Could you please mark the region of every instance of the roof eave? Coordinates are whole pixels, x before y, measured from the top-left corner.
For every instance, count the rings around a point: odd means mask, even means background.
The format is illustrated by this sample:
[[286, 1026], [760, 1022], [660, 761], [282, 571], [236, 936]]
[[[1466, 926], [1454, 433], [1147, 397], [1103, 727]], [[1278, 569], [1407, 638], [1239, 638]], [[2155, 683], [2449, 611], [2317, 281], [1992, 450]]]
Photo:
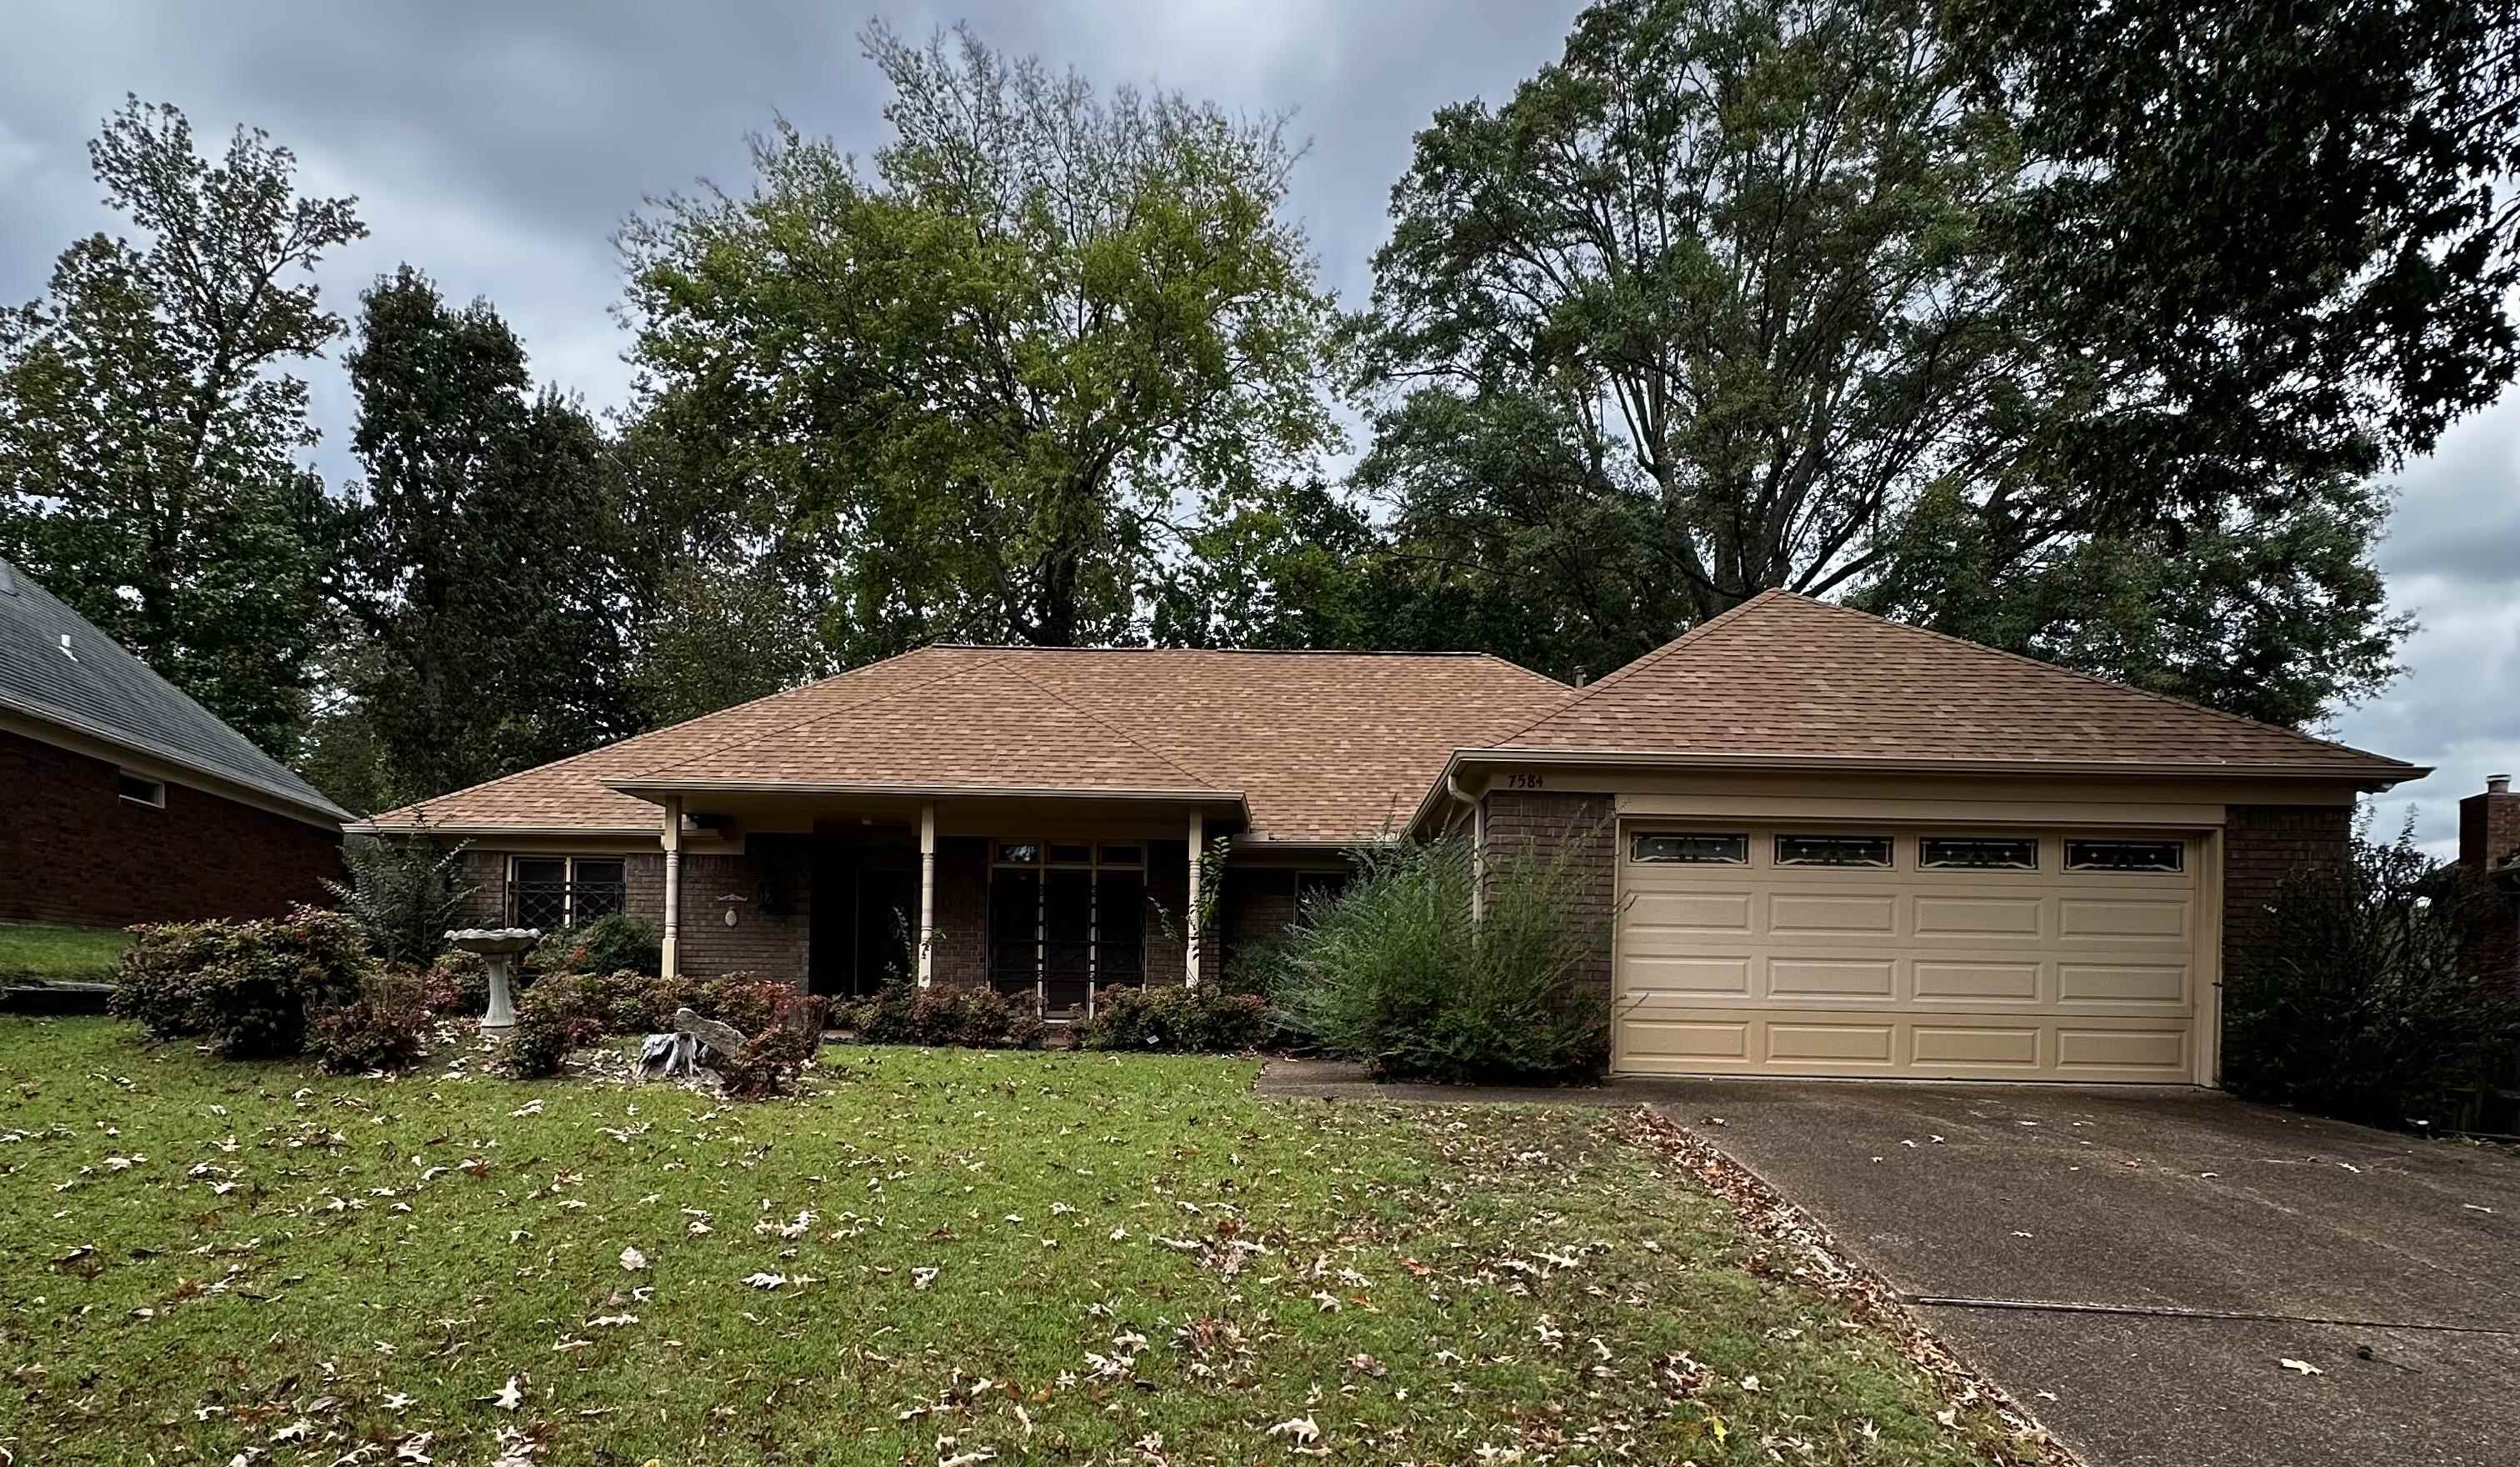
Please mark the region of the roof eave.
[[2237, 778], [2350, 786], [2372, 793], [2433, 773], [2432, 767], [2378, 760], [2364, 767], [2209, 762], [2009, 759], [1909, 759], [1858, 756], [1526, 748], [1508, 747], [1456, 750], [1414, 811], [1407, 828], [1415, 830], [1448, 798], [1447, 789], [1463, 769], [1479, 765], [1541, 764], [1745, 772], [1762, 770], [1904, 774], [1982, 775], [2003, 777], [2059, 776], [2137, 779], [2188, 778]]
[[697, 793], [822, 795], [880, 798], [1030, 799], [1087, 801], [1119, 801], [1245, 805], [1243, 791], [1205, 788], [997, 787], [909, 783], [864, 783], [805, 781], [739, 781], [697, 779], [652, 779], [633, 777], [605, 783], [605, 788], [638, 799]]

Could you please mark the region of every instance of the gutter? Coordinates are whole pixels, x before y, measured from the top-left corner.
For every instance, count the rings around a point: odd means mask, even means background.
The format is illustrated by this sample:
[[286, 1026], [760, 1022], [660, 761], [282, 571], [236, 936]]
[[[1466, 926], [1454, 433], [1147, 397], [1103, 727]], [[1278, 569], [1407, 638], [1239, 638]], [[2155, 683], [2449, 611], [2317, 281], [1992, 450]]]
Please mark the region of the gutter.
[[1752, 755], [1689, 752], [1486, 748], [1455, 750], [1439, 778], [1420, 801], [1406, 827], [1413, 830], [1429, 818], [1443, 798], [1458, 790], [1460, 772], [1468, 766], [1509, 764], [1718, 772], [1834, 772], [2028, 778], [2061, 776], [2154, 780], [2184, 778], [2258, 779], [2311, 783], [2350, 783], [2364, 791], [2383, 791], [2435, 772], [2432, 767], [2411, 765], [2355, 770], [2324, 766], [2248, 764], [2228, 762], [2156, 762], [2063, 760], [1919, 759], [1868, 756]]
[[840, 795], [918, 798], [1108, 800], [1233, 804], [1240, 808], [1245, 803], [1242, 791], [1208, 788], [1181, 789], [1090, 789], [1071, 787], [1045, 788], [898, 784], [863, 784], [779, 781], [651, 780], [634, 778], [605, 783], [605, 788], [635, 798], [647, 798], [648, 792], [678, 793]]

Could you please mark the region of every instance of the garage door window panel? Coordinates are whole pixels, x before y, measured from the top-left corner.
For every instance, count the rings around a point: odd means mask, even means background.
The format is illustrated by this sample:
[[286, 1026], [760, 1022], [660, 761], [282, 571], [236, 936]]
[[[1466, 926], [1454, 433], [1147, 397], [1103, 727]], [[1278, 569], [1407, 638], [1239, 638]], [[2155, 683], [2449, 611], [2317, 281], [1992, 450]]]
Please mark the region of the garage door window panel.
[[1923, 870], [1995, 871], [2035, 871], [2039, 869], [2039, 843], [2036, 838], [1929, 836], [1919, 839], [1919, 865]]
[[1631, 860], [1639, 863], [1746, 866], [1749, 859], [1749, 836], [1744, 833], [1644, 832], [1632, 837]]
[[2116, 874], [2177, 874], [2182, 870], [2183, 842], [2173, 840], [2068, 840], [2064, 843], [2066, 871]]
[[1893, 840], [1885, 835], [1781, 834], [1776, 837], [1776, 862], [1778, 866], [1887, 869], [1893, 864]]

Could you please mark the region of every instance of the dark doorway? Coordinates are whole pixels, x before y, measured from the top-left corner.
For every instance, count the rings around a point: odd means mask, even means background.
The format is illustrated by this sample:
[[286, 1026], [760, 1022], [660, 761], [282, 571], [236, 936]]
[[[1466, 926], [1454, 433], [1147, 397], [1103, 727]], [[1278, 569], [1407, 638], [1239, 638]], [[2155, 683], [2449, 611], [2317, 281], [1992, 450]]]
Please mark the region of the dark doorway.
[[917, 856], [901, 843], [855, 836], [848, 838], [818, 838], [814, 845], [809, 963], [810, 989], [817, 994], [851, 998], [872, 995], [888, 985], [907, 983], [912, 975], [918, 896]]

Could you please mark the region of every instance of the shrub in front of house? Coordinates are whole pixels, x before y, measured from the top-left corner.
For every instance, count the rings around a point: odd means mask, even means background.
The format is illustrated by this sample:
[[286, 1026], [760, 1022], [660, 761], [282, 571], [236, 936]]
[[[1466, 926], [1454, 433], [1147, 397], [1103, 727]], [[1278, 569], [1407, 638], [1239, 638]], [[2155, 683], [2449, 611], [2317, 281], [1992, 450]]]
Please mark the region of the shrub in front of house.
[[2482, 876], [2462, 866], [2438, 864], [2414, 847], [2410, 829], [2388, 846], [2356, 839], [2350, 860], [2336, 867], [2301, 869], [2280, 888], [2269, 914], [2269, 940], [2225, 978], [2223, 1073], [2225, 1087], [2241, 1095], [2370, 1124], [2455, 1123], [2483, 1086], [2506, 1077], [2520, 1039], [2520, 987], [2513, 975], [2509, 909]]
[[470, 925], [463, 920], [465, 904], [473, 888], [463, 880], [464, 843], [449, 848], [430, 837], [396, 838], [351, 835], [344, 842], [341, 853], [348, 881], [326, 880], [323, 885], [343, 912], [361, 927], [372, 953], [387, 963], [427, 965], [445, 949], [444, 932]]
[[1305, 904], [1282, 955], [1274, 993], [1277, 1022], [1293, 1040], [1319, 1053], [1364, 1063], [1376, 1077], [1470, 1081], [1556, 1080], [1597, 1075], [1608, 1058], [1609, 1017], [1600, 996], [1578, 991], [1576, 982], [1592, 951], [1592, 935], [1569, 915], [1581, 908], [1587, 875], [1566, 856], [1512, 855], [1490, 865], [1479, 922], [1469, 920], [1473, 870], [1465, 843], [1449, 838], [1430, 842], [1391, 842], [1352, 853], [1359, 875], [1338, 894]]
[[153, 1038], [203, 1038], [228, 1058], [283, 1058], [303, 1052], [311, 1020], [323, 1011], [355, 999], [378, 969], [359, 924], [343, 914], [300, 905], [284, 918], [149, 925], [135, 928], [108, 1011], [138, 1022]]
[[543, 1078], [562, 1074], [568, 1054], [602, 1041], [608, 1031], [608, 997], [600, 980], [578, 974], [555, 973], [543, 977], [516, 1000], [516, 1023], [506, 1038], [503, 1053], [510, 1072], [518, 1078]]
[[425, 1054], [425, 1037], [431, 1019], [425, 980], [419, 975], [407, 970], [369, 974], [356, 997], [316, 1014], [310, 1025], [312, 1044], [323, 1068], [334, 1075], [405, 1071]]
[[450, 949], [438, 955], [422, 974], [425, 1001], [432, 1015], [449, 1018], [480, 1018], [487, 1009], [489, 984], [487, 963], [481, 955], [460, 949]]
[[1226, 992], [1212, 986], [1162, 986], [1150, 987], [1109, 986], [1096, 992], [1093, 1017], [1074, 1026], [1072, 1036], [1077, 1047], [1113, 1050], [1232, 1053], [1258, 1048], [1268, 1029], [1268, 1004], [1257, 994]]
[[975, 987], [935, 987], [921, 989], [898, 986], [834, 1011], [834, 1022], [863, 1042], [874, 1043], [1029, 1049], [1042, 1045], [1046, 1028], [1038, 1015], [1019, 1007], [991, 989]]
[[526, 966], [536, 973], [608, 974], [627, 971], [652, 978], [661, 973], [661, 934], [655, 924], [620, 913], [611, 913], [575, 926], [559, 929], [545, 935], [528, 955]]

